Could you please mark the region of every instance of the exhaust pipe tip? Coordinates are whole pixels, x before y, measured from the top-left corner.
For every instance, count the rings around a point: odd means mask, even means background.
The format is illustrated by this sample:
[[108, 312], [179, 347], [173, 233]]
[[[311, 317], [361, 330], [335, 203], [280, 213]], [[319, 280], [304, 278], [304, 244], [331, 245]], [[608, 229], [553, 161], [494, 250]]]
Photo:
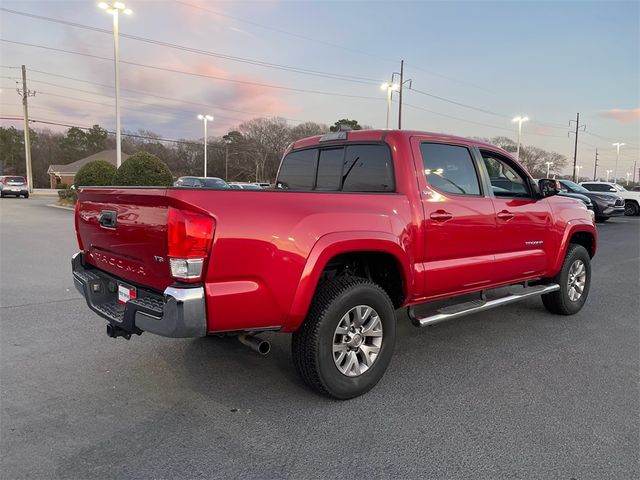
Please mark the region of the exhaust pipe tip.
[[261, 355], [266, 355], [270, 352], [271, 348], [270, 342], [266, 340], [260, 338], [254, 335], [248, 334], [240, 334], [237, 339], [244, 345], [248, 347]]

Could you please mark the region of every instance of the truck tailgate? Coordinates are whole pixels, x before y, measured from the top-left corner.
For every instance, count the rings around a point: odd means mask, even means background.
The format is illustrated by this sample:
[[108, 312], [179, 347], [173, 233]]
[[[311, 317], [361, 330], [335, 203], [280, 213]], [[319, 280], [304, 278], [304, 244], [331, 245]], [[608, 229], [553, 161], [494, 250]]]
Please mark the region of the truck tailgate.
[[142, 285], [161, 291], [173, 282], [167, 258], [167, 190], [162, 188], [138, 188], [134, 189], [118, 188], [86, 188], [80, 190], [77, 211], [77, 229], [85, 254], [85, 261], [134, 285]]

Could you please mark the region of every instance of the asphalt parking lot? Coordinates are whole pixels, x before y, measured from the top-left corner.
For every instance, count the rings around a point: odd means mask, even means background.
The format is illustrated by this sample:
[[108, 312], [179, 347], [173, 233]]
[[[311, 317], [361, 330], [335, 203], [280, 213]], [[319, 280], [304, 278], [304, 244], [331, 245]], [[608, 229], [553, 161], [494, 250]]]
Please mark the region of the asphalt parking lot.
[[72, 284], [69, 258], [76, 250], [72, 212], [45, 206], [52, 198], [1, 199], [0, 203], [1, 478], [342, 478], [506, 478], [615, 479], [640, 477], [639, 325], [640, 309], [640, 217], [614, 219], [599, 226], [600, 240], [590, 296], [584, 310], [572, 317], [550, 316], [537, 299], [420, 330], [413, 328], [402, 311], [398, 312], [399, 332], [394, 359], [382, 382], [369, 394], [348, 402], [329, 401], [307, 390], [298, 378], [290, 361], [289, 336], [272, 334], [273, 352], [262, 358], [233, 339], [168, 339], [146, 334], [128, 341], [107, 338], [103, 321], [89, 311]]

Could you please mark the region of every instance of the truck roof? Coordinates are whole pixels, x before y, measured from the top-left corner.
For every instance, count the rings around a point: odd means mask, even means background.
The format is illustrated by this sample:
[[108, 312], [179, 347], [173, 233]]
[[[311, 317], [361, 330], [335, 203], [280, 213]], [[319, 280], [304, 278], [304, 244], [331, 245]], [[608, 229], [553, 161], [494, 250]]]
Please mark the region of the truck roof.
[[435, 141], [444, 142], [460, 143], [495, 149], [504, 150], [496, 146], [477, 139], [462, 137], [440, 133], [411, 130], [397, 130], [374, 129], [370, 130], [350, 130], [309, 137], [295, 141], [292, 145], [292, 149], [297, 149], [322, 144], [370, 141], [382, 141], [386, 138], [393, 137], [397, 139], [401, 137], [409, 137], [418, 135], [426, 137]]

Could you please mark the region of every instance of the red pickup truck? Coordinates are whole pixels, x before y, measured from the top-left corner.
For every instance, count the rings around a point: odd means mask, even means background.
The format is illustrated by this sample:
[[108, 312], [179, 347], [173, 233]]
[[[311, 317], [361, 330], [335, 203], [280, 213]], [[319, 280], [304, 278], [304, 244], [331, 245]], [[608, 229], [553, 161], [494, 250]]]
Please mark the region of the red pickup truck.
[[72, 259], [73, 278], [90, 309], [106, 319], [108, 336], [129, 338], [145, 331], [169, 337], [199, 337], [212, 334], [233, 335], [263, 354], [270, 345], [254, 334], [267, 331], [292, 333], [292, 355], [296, 369], [307, 384], [319, 392], [343, 400], [366, 392], [380, 380], [390, 361], [395, 344], [396, 310], [405, 306], [415, 326], [425, 326], [538, 295], [550, 312], [567, 315], [580, 311], [588, 296], [591, 278], [590, 260], [596, 252], [597, 236], [593, 215], [580, 201], [557, 195], [560, 187], [554, 179], [535, 181], [513, 157], [495, 146], [463, 138], [412, 131], [341, 131], [299, 140], [286, 149], [273, 190], [211, 190], [176, 188], [80, 188], [74, 221], [80, 250]]

